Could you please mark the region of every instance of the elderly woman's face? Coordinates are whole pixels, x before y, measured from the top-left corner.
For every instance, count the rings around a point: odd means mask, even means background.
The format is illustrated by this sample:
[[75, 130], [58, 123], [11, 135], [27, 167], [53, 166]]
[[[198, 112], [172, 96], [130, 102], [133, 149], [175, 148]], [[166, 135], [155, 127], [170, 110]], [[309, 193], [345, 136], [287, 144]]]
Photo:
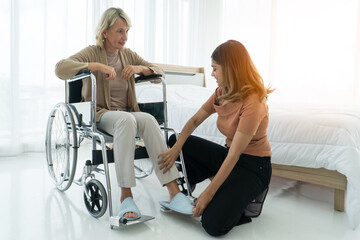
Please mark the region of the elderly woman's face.
[[106, 51], [111, 52], [116, 52], [114, 51], [119, 50], [123, 49], [127, 41], [129, 28], [125, 20], [121, 18], [118, 18], [112, 26], [103, 32], [103, 37], [105, 38], [104, 45]]

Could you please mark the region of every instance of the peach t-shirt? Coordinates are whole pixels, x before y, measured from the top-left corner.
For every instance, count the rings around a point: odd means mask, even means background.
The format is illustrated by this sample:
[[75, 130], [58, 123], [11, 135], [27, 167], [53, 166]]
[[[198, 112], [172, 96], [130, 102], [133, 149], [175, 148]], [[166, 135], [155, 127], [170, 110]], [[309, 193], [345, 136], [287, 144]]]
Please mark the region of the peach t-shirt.
[[217, 126], [220, 132], [226, 136], [226, 144], [230, 147], [234, 136], [237, 130], [248, 135], [252, 135], [253, 137], [249, 144], [243, 153], [255, 156], [263, 157], [266, 156], [271, 156], [271, 148], [267, 136], [267, 128], [269, 120], [268, 111], [268, 107], [265, 101], [261, 102], [260, 101], [257, 94], [251, 94], [243, 100], [231, 103], [231, 101], [221, 105], [217, 97], [221, 95], [221, 89], [217, 88], [210, 98], [203, 104], [202, 109], [211, 114], [216, 112], [218, 113]]

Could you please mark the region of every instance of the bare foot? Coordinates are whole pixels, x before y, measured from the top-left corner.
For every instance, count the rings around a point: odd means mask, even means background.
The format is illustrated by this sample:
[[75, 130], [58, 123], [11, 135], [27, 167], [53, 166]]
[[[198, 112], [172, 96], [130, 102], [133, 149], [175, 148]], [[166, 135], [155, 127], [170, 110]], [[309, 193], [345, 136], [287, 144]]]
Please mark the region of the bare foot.
[[133, 212], [127, 212], [129, 213], [125, 213], [123, 216], [123, 217], [130, 218], [137, 218], [137, 213]]

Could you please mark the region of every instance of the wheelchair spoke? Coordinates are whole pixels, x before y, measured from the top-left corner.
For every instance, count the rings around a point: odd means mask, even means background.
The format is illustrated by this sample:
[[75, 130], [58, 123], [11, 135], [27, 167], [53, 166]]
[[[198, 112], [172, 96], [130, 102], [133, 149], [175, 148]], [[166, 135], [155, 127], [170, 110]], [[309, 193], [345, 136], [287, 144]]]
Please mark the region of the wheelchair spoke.
[[94, 190], [95, 186], [90, 186], [89, 189], [90, 193], [90, 197], [91, 195], [93, 199], [93, 195], [94, 197], [96, 193], [96, 189], [95, 188]]
[[96, 207], [95, 201], [92, 201], [91, 204], [91, 211], [95, 212], [95, 205]]
[[101, 207], [101, 205], [99, 199], [97, 199], [94, 201], [94, 205], [97, 207], [97, 211], [100, 211]]
[[94, 208], [96, 205], [98, 212], [101, 208], [101, 203], [100, 205], [101, 198], [102, 200], [101, 194], [98, 187], [96, 186], [94, 186], [94, 190], [92, 199], [93, 199], [94, 204]]

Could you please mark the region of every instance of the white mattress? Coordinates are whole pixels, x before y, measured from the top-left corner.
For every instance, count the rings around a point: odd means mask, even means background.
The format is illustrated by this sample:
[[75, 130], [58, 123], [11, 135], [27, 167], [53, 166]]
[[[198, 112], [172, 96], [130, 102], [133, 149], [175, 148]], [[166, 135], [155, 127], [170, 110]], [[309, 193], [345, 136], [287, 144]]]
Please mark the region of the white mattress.
[[[351, 227], [356, 228], [360, 222], [360, 110], [348, 109], [310, 108], [270, 106], [268, 136], [272, 150], [272, 163], [314, 168], [322, 167], [331, 170], [336, 170], [346, 176], [348, 181], [346, 200], [346, 210]], [[168, 125], [179, 132], [187, 121], [201, 106], [213, 92], [209, 89], [191, 85], [167, 85], [168, 114]], [[195, 130], [194, 134], [221, 144], [225, 144], [225, 137], [217, 130], [216, 123], [217, 116], [214, 114]], [[162, 101], [162, 89], [160, 84], [137, 86], [138, 102]]]
[[[197, 111], [212, 93], [209, 89], [202, 87], [191, 85], [167, 85], [167, 96], [168, 118], [168, 126], [180, 132], [183, 127], [186, 123]], [[216, 121], [217, 117], [214, 113], [201, 125], [195, 130], [194, 134], [224, 145], [225, 143], [225, 138], [216, 127]], [[159, 84], [152, 84], [148, 85], [137, 85], [136, 88], [138, 102], [153, 102], [162, 101], [162, 86]]]

